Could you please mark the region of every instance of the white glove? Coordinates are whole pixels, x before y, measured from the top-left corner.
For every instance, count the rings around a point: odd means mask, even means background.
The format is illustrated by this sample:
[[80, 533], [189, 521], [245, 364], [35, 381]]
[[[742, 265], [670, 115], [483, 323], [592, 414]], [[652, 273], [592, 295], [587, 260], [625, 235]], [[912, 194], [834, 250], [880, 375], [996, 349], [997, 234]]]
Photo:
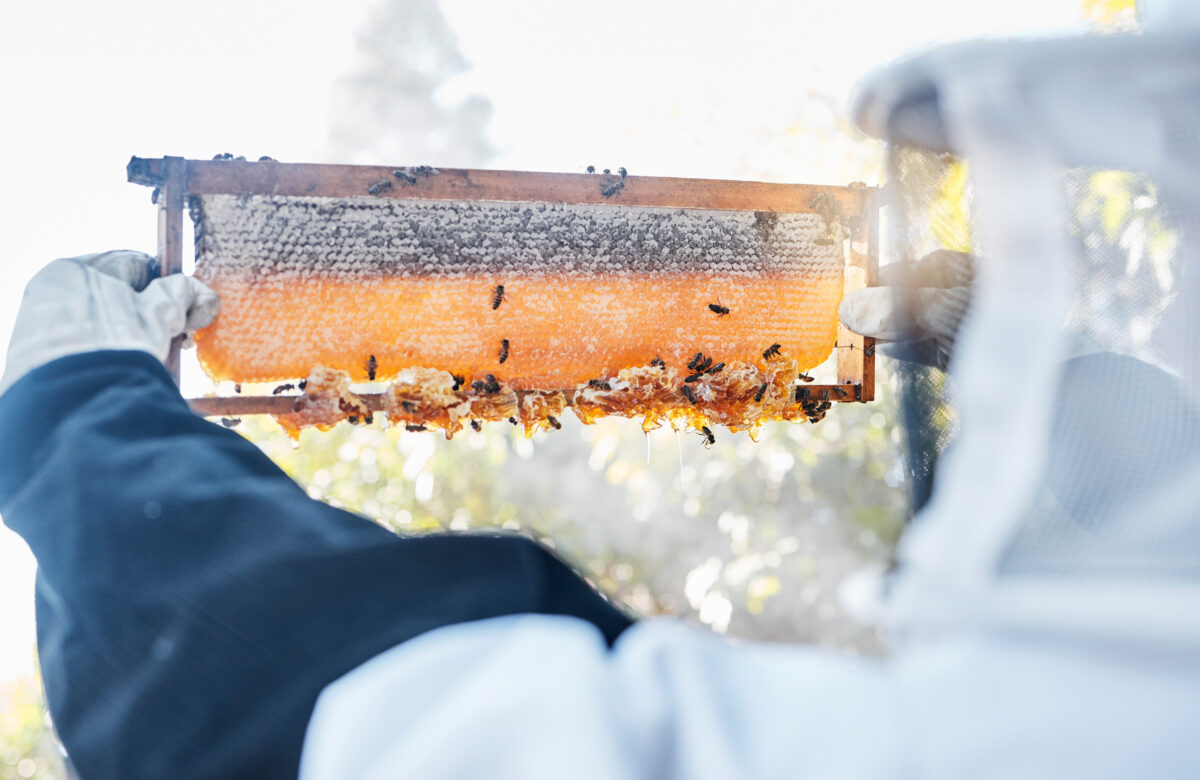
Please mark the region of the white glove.
[[895, 344], [882, 350], [891, 357], [943, 368], [948, 364], [958, 330], [969, 306], [974, 275], [974, 257], [967, 253], [939, 249], [915, 261], [900, 262], [881, 267], [879, 276], [880, 286], [858, 290], [846, 295], [839, 307], [839, 317], [846, 327], [859, 334]]
[[0, 387], [0, 395], [31, 370], [64, 356], [99, 350], [138, 350], [148, 352], [163, 362], [167, 358], [172, 338], [210, 324], [221, 309], [217, 294], [198, 280], [181, 274], [156, 279], [157, 260], [143, 253], [120, 250], [54, 261], [37, 273], [27, 285], [15, 324]]

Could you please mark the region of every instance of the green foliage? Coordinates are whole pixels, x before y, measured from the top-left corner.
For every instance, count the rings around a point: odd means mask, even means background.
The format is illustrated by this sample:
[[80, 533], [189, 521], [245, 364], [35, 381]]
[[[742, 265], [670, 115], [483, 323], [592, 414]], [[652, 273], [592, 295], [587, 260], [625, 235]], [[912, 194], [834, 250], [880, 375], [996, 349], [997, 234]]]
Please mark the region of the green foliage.
[[50, 727], [43, 697], [40, 679], [30, 676], [0, 684], [0, 780], [24, 780], [31, 778], [44, 780], [67, 777], [57, 742]]

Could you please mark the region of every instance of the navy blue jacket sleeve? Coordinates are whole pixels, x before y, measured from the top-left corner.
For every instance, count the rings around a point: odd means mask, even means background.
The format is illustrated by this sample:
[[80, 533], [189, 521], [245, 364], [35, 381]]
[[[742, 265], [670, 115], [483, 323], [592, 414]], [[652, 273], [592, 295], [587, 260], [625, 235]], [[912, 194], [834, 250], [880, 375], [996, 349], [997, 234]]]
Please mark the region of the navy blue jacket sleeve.
[[250, 442], [191, 413], [163, 368], [147, 353], [112, 351], [65, 357], [30, 373], [0, 398], [0, 517], [26, 540], [38, 560], [37, 602], [39, 651], [51, 715], [71, 758], [84, 778], [295, 777], [307, 721], [322, 687], [375, 655], [418, 634], [449, 624], [515, 613], [571, 615], [593, 623], [611, 644], [630, 622], [547, 550], [520, 537], [489, 535], [398, 536], [363, 518], [313, 500]]

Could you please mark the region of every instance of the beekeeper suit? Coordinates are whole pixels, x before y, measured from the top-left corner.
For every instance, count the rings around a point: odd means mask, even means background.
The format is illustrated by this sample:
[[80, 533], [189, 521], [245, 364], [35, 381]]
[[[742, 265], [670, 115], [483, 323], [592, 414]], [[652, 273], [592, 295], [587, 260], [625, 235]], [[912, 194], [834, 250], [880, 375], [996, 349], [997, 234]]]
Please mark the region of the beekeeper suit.
[[[854, 658], [815, 648], [733, 642], [668, 619], [631, 620], [544, 548], [522, 538], [491, 535], [397, 536], [358, 516], [312, 500], [250, 442], [191, 413], [162, 365], [172, 337], [207, 324], [219, 310], [216, 295], [192, 278], [154, 278], [149, 257], [118, 252], [52, 262], [27, 288], [0, 388], [0, 513], [36, 554], [39, 650], [50, 710], [67, 750], [84, 778], [234, 777], [375, 778], [506, 777], [519, 778], [1088, 778], [1200, 776], [1200, 656], [1184, 644], [1137, 645], [1031, 623], [972, 620], [970, 611], [928, 622], [888, 621], [899, 641], [887, 659]], [[860, 296], [845, 306], [847, 323], [873, 335], [949, 339], [972, 286], [957, 277], [928, 286], [954, 292], [901, 296], [926, 301], [928, 318]], [[882, 113], [913, 98], [914, 89], [885, 75], [868, 89]], [[892, 587], [911, 603], [910, 581], [929, 545], [911, 552]], [[969, 66], [969, 59], [937, 60], [919, 88]]]

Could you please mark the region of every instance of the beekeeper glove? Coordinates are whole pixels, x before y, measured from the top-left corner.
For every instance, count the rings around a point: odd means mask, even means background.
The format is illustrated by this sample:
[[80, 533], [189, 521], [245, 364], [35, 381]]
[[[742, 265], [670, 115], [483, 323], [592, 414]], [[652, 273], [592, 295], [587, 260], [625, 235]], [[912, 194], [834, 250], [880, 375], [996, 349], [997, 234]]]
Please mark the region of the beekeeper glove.
[[885, 342], [880, 351], [891, 357], [945, 369], [950, 359], [957, 333], [970, 304], [975, 258], [969, 253], [939, 249], [915, 261], [904, 261], [883, 266], [879, 274], [880, 286], [857, 290], [846, 295], [839, 307], [839, 316], [843, 324], [852, 331]]
[[56, 260], [37, 273], [26, 287], [15, 324], [0, 385], [0, 395], [31, 370], [64, 356], [100, 350], [138, 350], [150, 353], [163, 362], [167, 358], [172, 338], [210, 323], [219, 312], [220, 303], [216, 293], [196, 279], [179, 274], [157, 279], [157, 260], [140, 252], [120, 250]]

